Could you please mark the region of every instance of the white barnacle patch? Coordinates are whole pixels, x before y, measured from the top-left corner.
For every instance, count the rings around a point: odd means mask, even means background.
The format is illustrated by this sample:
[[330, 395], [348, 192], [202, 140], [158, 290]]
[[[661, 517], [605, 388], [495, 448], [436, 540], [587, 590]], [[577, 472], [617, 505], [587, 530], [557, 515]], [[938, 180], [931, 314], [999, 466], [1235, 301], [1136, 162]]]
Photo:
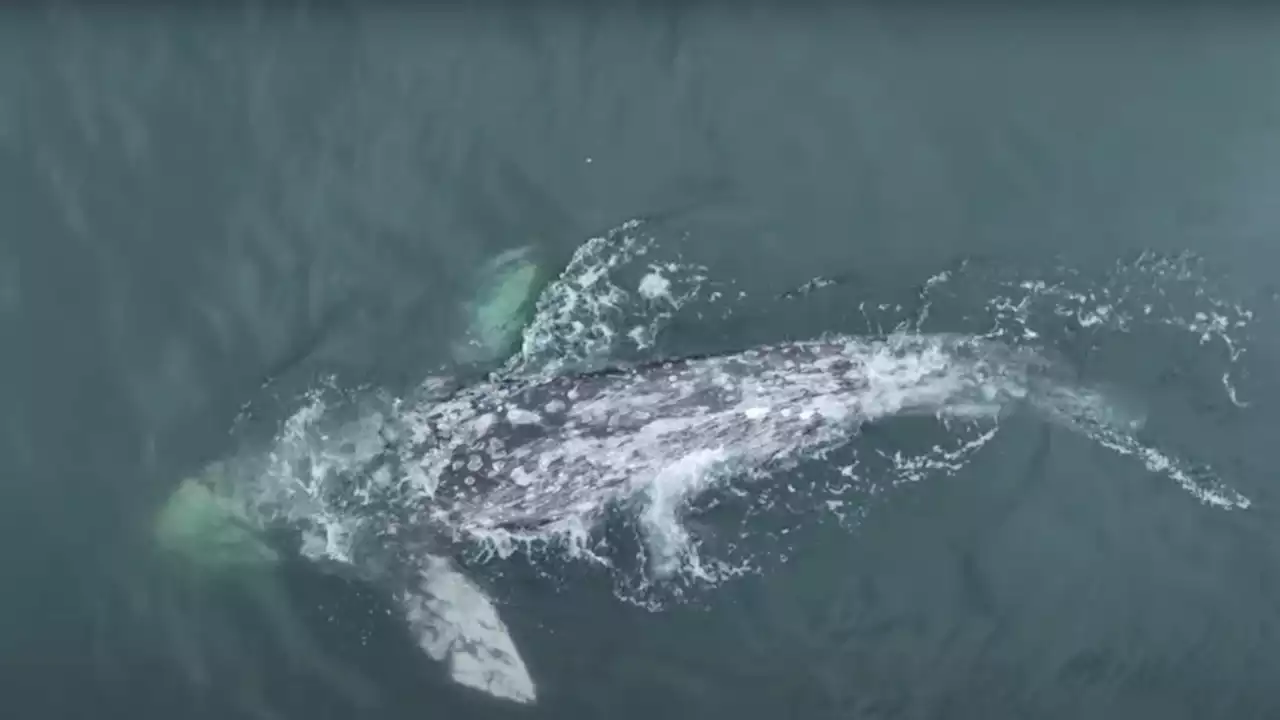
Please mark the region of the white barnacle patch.
[[747, 419], [752, 420], [757, 420], [766, 416], [769, 411], [767, 407], [761, 407], [758, 406], [754, 407], [748, 407], [743, 412]]
[[815, 405], [818, 413], [825, 419], [835, 421], [841, 421], [849, 417], [853, 412], [849, 405], [830, 398], [820, 398], [815, 401]]
[[507, 421], [514, 425], [527, 425], [540, 424], [542, 417], [536, 413], [522, 408], [512, 407], [507, 410], [506, 417]]
[[515, 484], [522, 487], [526, 487], [532, 484], [534, 479], [523, 467], [516, 466], [512, 469], [510, 477]]
[[550, 400], [544, 407], [545, 411], [549, 413], [558, 413], [564, 411], [567, 405], [563, 401], [557, 400]]
[[471, 472], [478, 472], [483, 466], [483, 459], [478, 455], [470, 455], [467, 465], [467, 469]]
[[476, 438], [484, 436], [492, 426], [496, 419], [492, 413], [485, 413], [475, 419], [473, 427]]

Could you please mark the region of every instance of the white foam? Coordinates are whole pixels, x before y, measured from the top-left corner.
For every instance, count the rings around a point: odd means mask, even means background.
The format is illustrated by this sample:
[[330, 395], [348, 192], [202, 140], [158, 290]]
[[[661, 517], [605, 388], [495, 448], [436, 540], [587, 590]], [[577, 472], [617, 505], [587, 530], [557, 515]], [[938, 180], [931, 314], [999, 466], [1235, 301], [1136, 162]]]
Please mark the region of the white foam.
[[646, 505], [641, 515], [641, 522], [650, 551], [650, 570], [656, 578], [664, 578], [673, 575], [683, 567], [698, 576], [705, 576], [690, 535], [680, 518], [689, 498], [705, 489], [715, 470], [732, 457], [724, 448], [705, 448], [672, 460], [650, 478], [638, 478], [637, 488], [645, 495]]
[[[538, 300], [535, 316], [524, 333], [520, 352], [507, 367], [508, 374], [550, 373], [593, 366], [621, 349], [644, 350], [651, 347], [660, 330], [675, 312], [700, 295], [707, 278], [701, 266], [676, 262], [649, 264], [647, 273], [636, 283], [634, 293], [627, 291], [615, 276], [636, 270], [632, 265], [650, 253], [654, 246], [653, 239], [640, 233], [643, 224], [636, 219], [586, 241], [578, 248], [559, 277], [544, 289]], [[629, 340], [629, 349], [618, 345]]]
[[671, 282], [661, 274], [660, 269], [655, 267], [650, 273], [644, 276], [639, 285], [638, 290], [641, 296], [651, 301], [662, 299], [671, 299]]
[[1248, 498], [1228, 487], [1207, 469], [1202, 473], [1195, 473], [1183, 462], [1173, 458], [1158, 450], [1144, 445], [1132, 437], [1111, 432], [1089, 431], [1088, 436], [1103, 446], [1122, 454], [1138, 458], [1150, 472], [1167, 476], [1202, 503], [1222, 509], [1248, 509], [1252, 503]]

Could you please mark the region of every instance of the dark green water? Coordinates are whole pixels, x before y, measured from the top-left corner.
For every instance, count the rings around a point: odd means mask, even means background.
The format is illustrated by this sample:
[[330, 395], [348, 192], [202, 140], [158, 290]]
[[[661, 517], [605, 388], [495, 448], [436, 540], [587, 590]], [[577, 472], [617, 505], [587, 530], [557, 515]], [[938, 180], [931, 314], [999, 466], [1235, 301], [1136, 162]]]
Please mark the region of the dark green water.
[[[0, 399], [0, 560], [0, 713], [9, 718], [461, 717], [650, 718], [1269, 718], [1280, 712], [1277, 616], [1280, 576], [1272, 455], [1280, 388], [1267, 371], [1280, 357], [1273, 302], [1280, 206], [1280, 27], [1274, 14], [1229, 10], [885, 11], [706, 6], [609, 12], [489, 5], [470, 13], [389, 3], [356, 8], [259, 7], [196, 12], [143, 6], [88, 12], [69, 5], [8, 12], [0, 26]], [[519, 709], [463, 692], [413, 648], [377, 594], [297, 566], [283, 572], [285, 624], [241, 588], [207, 588], [164, 575], [148, 554], [148, 518], [179, 476], [233, 450], [226, 429], [268, 375], [301, 390], [320, 372], [397, 388], [440, 361], [467, 272], [499, 250], [532, 241], [565, 256], [586, 237], [639, 215], [677, 210], [661, 239], [756, 295], [768, 296], [822, 274], [851, 272], [853, 288], [784, 321], [706, 327], [680, 320], [687, 348], [850, 328], [854, 301], [898, 301], [965, 256], [1022, 273], [1064, 262], [1091, 278], [1142, 251], [1200, 253], [1221, 285], [1257, 312], [1244, 409], [1222, 401], [1211, 356], [1155, 333], [1126, 335], [1089, 355], [1096, 371], [1141, 387], [1170, 449], [1209, 460], [1255, 504], [1247, 511], [1215, 511], [1133, 462], [1046, 426], [1016, 423], [957, 476], [894, 490], [856, 529], [818, 522], [796, 539], [790, 563], [717, 589], [698, 603], [653, 614], [619, 602], [599, 577], [554, 586], [512, 572], [506, 617], [542, 687], [539, 705]]]

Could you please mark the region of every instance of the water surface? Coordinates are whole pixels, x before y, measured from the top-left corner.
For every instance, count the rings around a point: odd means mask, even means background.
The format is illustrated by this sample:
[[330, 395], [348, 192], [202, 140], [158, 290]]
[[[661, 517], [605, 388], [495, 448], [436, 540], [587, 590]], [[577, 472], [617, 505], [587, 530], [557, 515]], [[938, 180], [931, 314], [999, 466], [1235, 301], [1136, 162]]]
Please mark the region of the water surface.
[[[416, 9], [389, 3], [361, 8], [85, 9], [69, 4], [9, 12], [0, 34], [0, 123], [6, 232], [0, 245], [0, 367], [5, 589], [0, 617], [0, 692], [12, 717], [515, 717], [1272, 717], [1280, 704], [1273, 686], [1277, 561], [1270, 447], [1280, 392], [1269, 371], [1278, 355], [1273, 283], [1280, 29], [1271, 13], [1189, 8], [971, 12], [702, 7], [596, 11], [488, 6], [482, 11]], [[1253, 312], [1247, 353], [1234, 363], [1220, 335], [1203, 342], [1182, 323], [1095, 333], [1084, 317], [1047, 314], [1032, 325], [1087, 372], [1132, 390], [1148, 406], [1150, 430], [1166, 451], [1211, 466], [1253, 504], [1245, 511], [1213, 509], [1142, 464], [1046, 424], [1014, 422], [958, 472], [886, 489], [856, 524], [815, 520], [790, 536], [786, 561], [655, 613], [620, 600], [608, 577], [568, 563], [556, 583], [513, 564], [503, 575], [507, 618], [543, 688], [536, 708], [515, 708], [456, 688], [411, 646], [378, 594], [298, 565], [285, 571], [283, 605], [169, 576], [150, 556], [150, 513], [184, 473], [236, 450], [227, 428], [270, 376], [280, 397], [309, 388], [321, 373], [400, 389], [443, 361], [468, 272], [499, 251], [531, 242], [563, 261], [586, 239], [635, 217], [651, 217], [659, 246], [747, 294], [732, 318], [676, 316], [662, 350], [679, 353], [866, 327], [865, 306], [911, 302], [937, 273], [980, 262], [933, 318], [939, 328], [980, 333], [971, 314], [1009, 283], [1072, 277], [1076, 292], [1105, 287], [1172, 288], [1131, 269], [1145, 257], [1202, 256], [1166, 310], [1191, 324], [1218, 299]], [[776, 310], [772, 299], [821, 274], [846, 278], [829, 293], [805, 296], [803, 310]], [[930, 428], [900, 422], [882, 430], [879, 449], [927, 444]]]

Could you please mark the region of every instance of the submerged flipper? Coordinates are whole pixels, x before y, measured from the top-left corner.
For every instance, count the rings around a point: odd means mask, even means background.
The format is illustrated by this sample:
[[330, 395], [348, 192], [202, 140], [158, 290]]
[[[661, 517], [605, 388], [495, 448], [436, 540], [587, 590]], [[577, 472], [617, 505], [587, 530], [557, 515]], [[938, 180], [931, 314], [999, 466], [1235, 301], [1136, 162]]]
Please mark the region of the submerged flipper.
[[452, 344], [454, 361], [466, 365], [494, 365], [502, 362], [517, 349], [524, 328], [532, 318], [538, 294], [553, 277], [537, 263], [535, 247], [526, 246], [501, 253], [486, 264], [475, 274], [476, 292], [464, 308], [464, 330], [461, 338]]
[[486, 692], [497, 697], [523, 703], [536, 701], [536, 687], [492, 601], [475, 583], [461, 573], [445, 558], [425, 556], [413, 582], [398, 598], [416, 642], [431, 658], [447, 663], [452, 679], [460, 684]]

